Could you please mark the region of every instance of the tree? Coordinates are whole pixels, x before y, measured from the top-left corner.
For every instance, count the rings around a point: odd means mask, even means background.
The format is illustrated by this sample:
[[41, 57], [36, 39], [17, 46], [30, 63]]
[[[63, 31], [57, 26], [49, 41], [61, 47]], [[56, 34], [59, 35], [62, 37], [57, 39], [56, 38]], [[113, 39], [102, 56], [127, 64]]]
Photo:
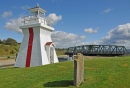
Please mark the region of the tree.
[[0, 44], [2, 44], [2, 40], [0, 38]]
[[13, 49], [12, 51], [11, 49], [10, 54], [14, 54], [15, 53]]
[[6, 40], [5, 38], [2, 42], [2, 44], [6, 44]]
[[6, 44], [9, 45], [17, 45], [17, 41], [11, 38], [9, 38], [6, 40]]

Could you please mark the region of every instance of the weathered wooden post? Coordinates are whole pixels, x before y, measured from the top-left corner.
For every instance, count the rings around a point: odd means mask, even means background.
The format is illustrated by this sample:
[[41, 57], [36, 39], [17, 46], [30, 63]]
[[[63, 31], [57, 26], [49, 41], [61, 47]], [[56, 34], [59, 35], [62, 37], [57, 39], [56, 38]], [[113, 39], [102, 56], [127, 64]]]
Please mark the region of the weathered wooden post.
[[80, 53], [78, 53], [78, 54], [74, 56], [74, 86], [79, 87], [77, 86], [81, 86], [79, 85], [84, 82], [84, 59], [82, 54]]

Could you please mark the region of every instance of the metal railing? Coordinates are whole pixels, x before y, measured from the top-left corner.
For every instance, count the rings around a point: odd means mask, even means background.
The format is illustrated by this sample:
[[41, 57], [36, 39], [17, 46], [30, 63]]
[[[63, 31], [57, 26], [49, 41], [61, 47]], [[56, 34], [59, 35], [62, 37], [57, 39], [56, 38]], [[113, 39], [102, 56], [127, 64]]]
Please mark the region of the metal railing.
[[39, 23], [37, 22], [41, 23], [45, 23], [43, 24], [47, 25], [46, 19], [42, 17], [29, 16], [25, 16], [21, 17], [22, 19], [22, 21], [21, 21], [24, 25], [31, 24], [32, 22], [35, 23]]

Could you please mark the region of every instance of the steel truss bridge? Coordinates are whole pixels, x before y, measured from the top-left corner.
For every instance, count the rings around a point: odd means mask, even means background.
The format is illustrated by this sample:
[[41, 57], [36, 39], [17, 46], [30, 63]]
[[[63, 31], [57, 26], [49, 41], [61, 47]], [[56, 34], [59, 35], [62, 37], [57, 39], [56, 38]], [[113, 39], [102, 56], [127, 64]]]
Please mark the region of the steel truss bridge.
[[82, 53], [84, 55], [92, 56], [96, 55], [107, 56], [115, 56], [129, 54], [129, 53], [125, 47], [124, 46], [110, 45], [83, 45], [81, 46], [69, 47], [65, 53], [65, 54], [70, 56], [73, 55], [77, 54], [78, 53]]

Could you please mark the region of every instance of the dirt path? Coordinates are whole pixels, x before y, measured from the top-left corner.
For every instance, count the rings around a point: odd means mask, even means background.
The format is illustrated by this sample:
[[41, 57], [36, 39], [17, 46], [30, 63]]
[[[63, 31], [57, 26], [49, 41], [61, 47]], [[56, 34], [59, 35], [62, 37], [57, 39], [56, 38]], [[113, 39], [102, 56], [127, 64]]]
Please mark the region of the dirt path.
[[[1, 67], [14, 66], [15, 60], [16, 59], [4, 59], [0, 58], [0, 67]], [[97, 59], [97, 57], [102, 58], [110, 58], [112, 57], [108, 57], [98, 56], [84, 56], [85, 59], [92, 59], [96, 57]], [[65, 55], [63, 56], [58, 56], [61, 57], [65, 57], [63, 58], [67, 57], [69, 57]]]
[[0, 59], [0, 67], [11, 66], [13, 66], [15, 62], [15, 60], [13, 59], [3, 60], [5, 59]]

